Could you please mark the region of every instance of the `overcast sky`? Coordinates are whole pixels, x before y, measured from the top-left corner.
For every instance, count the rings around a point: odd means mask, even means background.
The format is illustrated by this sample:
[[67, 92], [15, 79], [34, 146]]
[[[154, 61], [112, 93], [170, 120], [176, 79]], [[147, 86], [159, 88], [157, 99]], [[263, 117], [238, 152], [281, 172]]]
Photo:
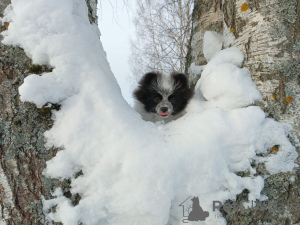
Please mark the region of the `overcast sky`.
[[131, 74], [130, 67], [128, 62], [130, 53], [130, 47], [129, 43], [130, 37], [134, 37], [135, 33], [134, 26], [132, 22], [133, 15], [134, 1], [131, 1], [132, 5], [128, 6], [124, 6], [123, 1], [109, 0], [101, 0], [101, 5], [98, 6], [99, 14], [99, 21], [98, 21], [101, 34], [100, 38], [102, 43], [112, 70], [121, 88], [124, 97], [126, 101], [132, 104], [132, 86], [134, 81], [131, 78]]

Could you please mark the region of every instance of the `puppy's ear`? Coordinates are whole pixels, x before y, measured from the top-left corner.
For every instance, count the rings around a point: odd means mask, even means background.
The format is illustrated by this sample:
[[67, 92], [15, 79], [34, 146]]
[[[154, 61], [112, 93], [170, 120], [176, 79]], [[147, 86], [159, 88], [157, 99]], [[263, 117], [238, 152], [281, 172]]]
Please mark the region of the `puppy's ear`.
[[180, 84], [184, 86], [189, 86], [188, 83], [188, 79], [186, 75], [182, 73], [174, 72], [170, 75], [173, 77], [175, 84]]
[[162, 76], [157, 72], [150, 72], [146, 74], [145, 74], [139, 82], [139, 87], [135, 90], [133, 94], [134, 98], [142, 102], [143, 101], [149, 96], [149, 90], [152, 82], [157, 81], [157, 77], [160, 76]]
[[145, 74], [142, 79], [141, 79], [139, 83], [141, 87], [142, 86], [149, 85], [154, 81], [152, 80], [157, 80], [157, 76], [161, 74], [159, 74], [154, 72], [150, 72], [146, 74]]

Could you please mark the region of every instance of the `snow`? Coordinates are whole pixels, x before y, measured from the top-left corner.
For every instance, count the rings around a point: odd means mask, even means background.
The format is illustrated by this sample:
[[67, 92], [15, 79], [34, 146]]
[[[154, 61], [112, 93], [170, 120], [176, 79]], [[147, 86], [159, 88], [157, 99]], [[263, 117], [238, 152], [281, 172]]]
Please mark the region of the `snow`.
[[[214, 54], [206, 66], [197, 85], [195, 98], [190, 102], [185, 116], [168, 124], [145, 122], [123, 99], [119, 88], [109, 66], [95, 26], [89, 24], [87, 16], [88, 11], [84, 0], [41, 0], [15, 0], [3, 19], [10, 22], [9, 30], [3, 32], [4, 37], [3, 44], [20, 45], [35, 63], [46, 63], [55, 68], [52, 73], [28, 76], [19, 90], [22, 101], [29, 101], [41, 106], [50, 102], [62, 104], [60, 111], [53, 111], [54, 125], [45, 135], [48, 147], [55, 146], [63, 149], [52, 159], [48, 161], [43, 175], [61, 179], [71, 179], [71, 194], [80, 194], [81, 200], [75, 207], [63, 194], [60, 188], [53, 193], [54, 199], [43, 199], [44, 212], [49, 220], [60, 221], [65, 225], [73, 225], [81, 222], [86, 225], [151, 225], [182, 224], [182, 208], [177, 206], [190, 195], [198, 196], [204, 210], [210, 213], [204, 224], [225, 224], [220, 213], [212, 211], [212, 200], [224, 201], [233, 199], [246, 188], [250, 191], [249, 200], [267, 199], [260, 194], [264, 181], [262, 177], [255, 175], [255, 170], [252, 166], [265, 161], [267, 169], [271, 174], [290, 171], [295, 167], [296, 151], [287, 138], [291, 128], [266, 117], [264, 112], [258, 107], [249, 105], [261, 98], [246, 69], [239, 68], [244, 60], [243, 54], [236, 48], [226, 49]], [[274, 145], [280, 145], [278, 154], [267, 154]], [[250, 171], [250, 177], [239, 177], [235, 172]], [[56, 211], [49, 213], [49, 209], [56, 205]], [[74, 177], [81, 170], [83, 175]], [[256, 154], [266, 154], [265, 158]]]
[[204, 35], [203, 44], [203, 54], [207, 61], [211, 61], [210, 60], [213, 56], [215, 54], [221, 50], [222, 49], [223, 41], [223, 37], [219, 33], [212, 31], [206, 31]]
[[204, 66], [198, 66], [193, 62], [190, 67], [190, 72], [191, 72], [196, 75], [200, 75], [204, 69], [206, 67]]
[[199, 80], [197, 78], [201, 76], [201, 74], [205, 67], [205, 65], [203, 66], [198, 66], [193, 62], [189, 68], [188, 69], [189, 79], [190, 81], [195, 80], [195, 81]]
[[239, 68], [237, 65], [241, 66], [244, 59], [242, 52], [238, 50], [238, 49], [234, 47], [217, 52], [208, 63], [202, 73], [201, 79], [199, 80], [196, 88], [200, 88], [203, 95], [210, 105], [217, 106], [225, 108], [237, 108], [242, 107], [253, 104], [255, 102], [262, 99], [262, 97], [252, 79], [249, 70], [245, 68]]

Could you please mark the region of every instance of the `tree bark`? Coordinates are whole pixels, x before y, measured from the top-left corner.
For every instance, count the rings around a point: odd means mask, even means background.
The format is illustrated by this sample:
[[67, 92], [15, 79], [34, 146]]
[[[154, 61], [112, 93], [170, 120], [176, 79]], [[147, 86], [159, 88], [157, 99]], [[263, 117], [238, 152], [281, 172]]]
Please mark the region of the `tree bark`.
[[[185, 73], [189, 75], [189, 67], [193, 62], [197, 65], [203, 65], [207, 63], [202, 51], [203, 47], [203, 39], [205, 31], [215, 31], [222, 34], [223, 28], [223, 21], [222, 4], [222, 0], [205, 0], [197, 1], [195, 0], [194, 4], [194, 8], [192, 16], [192, 29], [190, 41], [190, 46], [187, 53], [186, 60]], [[198, 76], [195, 77], [190, 75], [190, 81], [193, 87], [196, 83], [200, 77]]]
[[[203, 38], [205, 31], [217, 31], [222, 33], [224, 38], [224, 48], [236, 46], [245, 53], [244, 66], [250, 70], [252, 78], [257, 85], [263, 96], [263, 101], [257, 103], [269, 116], [279, 121], [287, 123], [293, 126], [294, 130], [290, 137], [291, 142], [296, 146], [299, 154], [300, 122], [300, 89], [299, 82], [300, 60], [300, 0], [254, 0], [250, 1], [240, 0], [225, 0], [223, 5], [221, 1], [195, 0], [195, 8], [193, 14], [193, 24], [192, 39], [187, 60], [187, 69], [193, 62], [197, 65], [206, 64], [202, 51], [203, 45]], [[257, 174], [266, 177], [265, 186], [262, 193], [268, 196], [270, 202], [287, 204], [288, 202], [300, 204], [299, 198], [300, 192], [300, 172], [297, 168], [291, 173], [282, 173], [269, 176], [263, 165], [257, 165]], [[273, 213], [268, 211], [250, 210], [252, 211], [223, 214], [229, 224], [243, 225], [250, 224], [293, 224], [300, 223], [300, 211], [289, 211], [285, 208], [285, 213], [281, 214], [277, 212]], [[247, 189], [237, 197], [238, 201], [247, 200]]]
[[[58, 149], [46, 149], [44, 146], [45, 142], [43, 134], [46, 130], [50, 129], [53, 123], [51, 119], [51, 109], [58, 109], [57, 105], [51, 108], [44, 107], [39, 109], [33, 104], [26, 102], [21, 102], [19, 97], [18, 88], [22, 84], [25, 77], [32, 73], [39, 74], [52, 70], [47, 66], [33, 65], [22, 49], [18, 47], [6, 46], [0, 42], [0, 204], [1, 208], [0, 215], [0, 225], [7, 224], [21, 225], [38, 224], [46, 224], [46, 219], [43, 212], [42, 201], [42, 195], [47, 199], [51, 197], [51, 193], [55, 187], [61, 186], [66, 196], [71, 198], [76, 205], [77, 196], [71, 196], [69, 190], [69, 181], [62, 182], [44, 177], [41, 173], [46, 166], [46, 162], [55, 155]], [[89, 13], [89, 18], [91, 23], [97, 23], [97, 16], [96, 12], [97, 0], [86, 0]], [[0, 3], [0, 17], [2, 17], [5, 9], [10, 3], [10, 0], [2, 0]], [[9, 24], [1, 25], [1, 31], [8, 28]]]

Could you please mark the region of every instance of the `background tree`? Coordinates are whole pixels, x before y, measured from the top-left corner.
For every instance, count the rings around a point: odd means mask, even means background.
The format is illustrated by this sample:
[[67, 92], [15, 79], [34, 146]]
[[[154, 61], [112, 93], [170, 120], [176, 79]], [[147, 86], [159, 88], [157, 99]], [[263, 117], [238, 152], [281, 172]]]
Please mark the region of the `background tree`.
[[131, 50], [130, 63], [133, 74], [138, 77], [149, 71], [159, 71], [163, 73], [167, 73], [174, 70], [184, 72], [185, 66], [185, 59], [190, 39], [191, 23], [191, 16], [193, 4], [193, 0], [142, 0], [137, 2], [137, 8], [134, 23], [136, 30], [136, 34], [137, 40], [131, 40]]
[[[300, 88], [299, 84], [300, 62], [300, 0], [255, 0], [251, 1], [239, 0], [210, 0], [195, 0], [195, 4], [193, 16], [193, 26], [191, 44], [187, 58], [187, 69], [193, 62], [197, 65], [203, 65], [207, 63], [203, 55], [203, 39], [205, 31], [216, 31], [223, 34], [223, 44], [224, 48], [236, 46], [244, 52], [245, 58], [244, 66], [250, 70], [253, 79], [263, 96], [263, 101], [258, 104], [269, 116], [279, 121], [285, 122], [293, 126], [294, 131], [290, 135], [290, 140], [296, 147], [299, 154], [300, 122]], [[300, 185], [299, 180], [300, 174], [297, 168], [291, 173], [283, 173], [271, 175], [265, 169], [263, 164], [256, 165], [257, 175], [266, 176], [265, 185], [262, 194], [266, 195], [275, 205], [282, 203], [286, 205], [292, 203], [300, 204], [299, 195]], [[285, 210], [284, 215], [276, 212], [253, 210], [245, 212], [238, 212], [224, 213], [227, 222], [234, 225], [247, 224], [300, 224], [300, 210], [292, 211]], [[247, 189], [236, 198], [247, 202]], [[270, 155], [280, 151], [280, 146], [275, 146], [270, 151]], [[200, 73], [195, 80], [199, 79]]]

